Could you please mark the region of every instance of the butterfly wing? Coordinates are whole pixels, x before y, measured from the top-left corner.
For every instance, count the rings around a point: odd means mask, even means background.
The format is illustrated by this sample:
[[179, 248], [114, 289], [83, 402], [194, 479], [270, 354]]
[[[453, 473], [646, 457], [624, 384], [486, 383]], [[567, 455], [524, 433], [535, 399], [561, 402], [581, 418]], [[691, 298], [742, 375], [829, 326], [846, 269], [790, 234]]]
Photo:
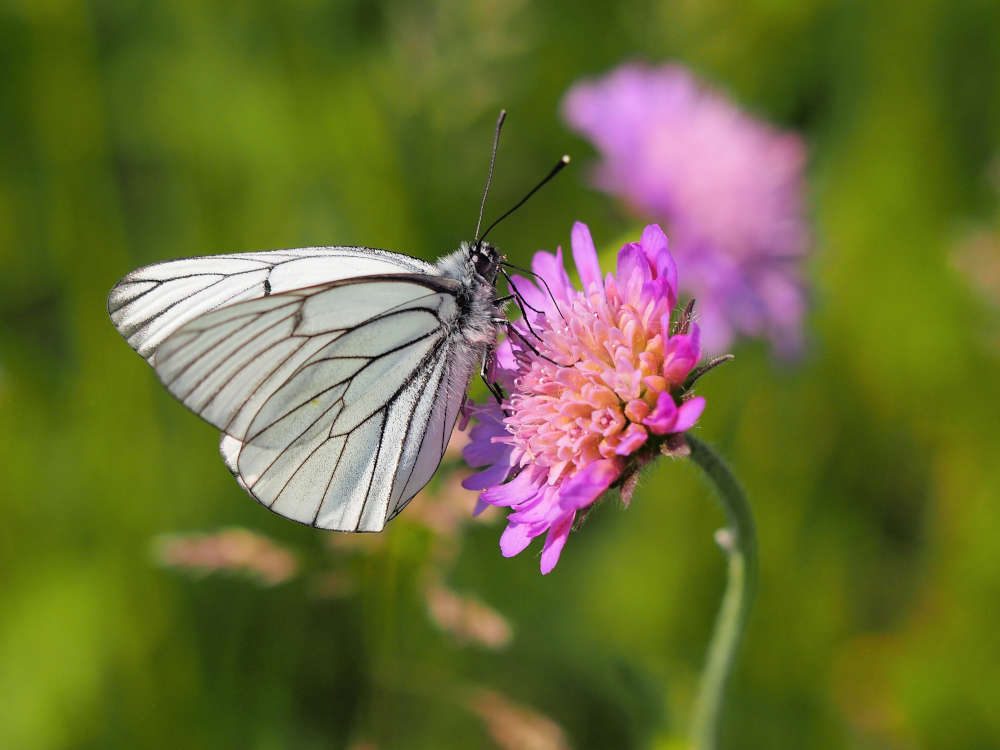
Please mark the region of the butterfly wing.
[[297, 249], [210, 256], [178, 260], [146, 266], [127, 275], [112, 289], [108, 299], [108, 310], [112, 321], [131, 346], [150, 362], [154, 361], [158, 345], [187, 322], [211, 310], [241, 301], [255, 299], [313, 285], [352, 277], [390, 273], [437, 274], [434, 267], [421, 261], [391, 252], [363, 247], [315, 247]]
[[439, 465], [480, 353], [471, 349], [458, 333], [457, 281], [436, 275], [398, 273], [342, 279], [232, 304], [194, 318], [162, 342], [151, 360], [165, 386], [190, 408], [225, 432], [220, 449], [228, 466], [248, 493], [282, 516], [323, 528], [354, 531], [378, 531], [425, 485]]

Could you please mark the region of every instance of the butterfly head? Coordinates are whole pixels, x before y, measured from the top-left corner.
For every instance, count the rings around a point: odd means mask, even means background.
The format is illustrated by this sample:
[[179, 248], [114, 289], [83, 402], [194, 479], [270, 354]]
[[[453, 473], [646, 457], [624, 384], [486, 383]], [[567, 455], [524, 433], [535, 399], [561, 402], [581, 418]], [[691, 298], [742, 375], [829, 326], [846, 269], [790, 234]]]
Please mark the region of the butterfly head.
[[483, 280], [492, 285], [495, 281], [498, 274], [501, 258], [499, 251], [490, 243], [483, 241], [471, 242], [467, 247], [467, 257], [469, 265]]

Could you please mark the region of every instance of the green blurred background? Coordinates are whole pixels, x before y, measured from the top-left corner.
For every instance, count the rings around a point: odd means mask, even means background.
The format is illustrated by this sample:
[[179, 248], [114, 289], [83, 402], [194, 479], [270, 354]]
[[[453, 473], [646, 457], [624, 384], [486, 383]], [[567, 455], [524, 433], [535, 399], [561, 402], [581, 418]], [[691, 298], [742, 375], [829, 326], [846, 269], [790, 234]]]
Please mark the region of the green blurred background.
[[[498, 740], [467, 697], [487, 688], [556, 721], [574, 748], [679, 747], [723, 581], [723, 559], [711, 539], [722, 518], [692, 466], [665, 460], [651, 470], [628, 511], [606, 502], [570, 542], [554, 575], [538, 575], [537, 549], [507, 561], [497, 553], [498, 520], [462, 531], [457, 559], [438, 567], [449, 588], [488, 604], [508, 620], [514, 636], [504, 649], [465, 643], [429, 617], [422, 581], [436, 565], [426, 528], [402, 516], [378, 547], [331, 553], [323, 534], [273, 517], [241, 494], [218, 459], [216, 432], [173, 401], [107, 321], [104, 295], [121, 275], [139, 265], [184, 255], [316, 244], [370, 244], [434, 258], [472, 235], [495, 113], [510, 110], [491, 206], [495, 216], [567, 150], [577, 163], [492, 237], [515, 261], [567, 241], [572, 220], [582, 219], [608, 244], [638, 224], [585, 182], [592, 151], [561, 124], [557, 104], [572, 82], [631, 58], [683, 61], [752, 110], [807, 137], [816, 244], [808, 269], [814, 291], [805, 359], [781, 364], [752, 341], [700, 386], [710, 403], [698, 434], [720, 448], [745, 482], [758, 516], [762, 561], [759, 595], [723, 730], [727, 748], [1000, 748], [1000, 386], [1000, 6], [994, 0], [670, 2], [271, 2], [6, 0], [0, 3], [0, 435], [3, 449], [0, 538], [0, 748], [425, 748], [489, 746]], [[156, 564], [151, 548], [158, 534], [232, 527], [263, 533], [297, 554], [302, 574], [270, 588], [230, 574], [198, 579]], [[349, 575], [355, 589], [320, 595], [309, 579], [315, 570]]]

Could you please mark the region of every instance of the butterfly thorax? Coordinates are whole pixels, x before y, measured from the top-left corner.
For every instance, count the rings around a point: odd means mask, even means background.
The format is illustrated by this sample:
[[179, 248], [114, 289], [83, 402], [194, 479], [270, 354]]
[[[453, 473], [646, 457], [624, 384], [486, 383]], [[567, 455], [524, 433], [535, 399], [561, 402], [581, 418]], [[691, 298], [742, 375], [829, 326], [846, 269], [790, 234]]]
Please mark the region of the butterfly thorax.
[[494, 343], [497, 335], [495, 293], [494, 285], [500, 266], [500, 254], [491, 244], [475, 243], [462, 243], [460, 249], [442, 258], [436, 264], [442, 275], [457, 282], [460, 286], [455, 294], [460, 313], [456, 320], [460, 326], [460, 332], [470, 345], [479, 346]]

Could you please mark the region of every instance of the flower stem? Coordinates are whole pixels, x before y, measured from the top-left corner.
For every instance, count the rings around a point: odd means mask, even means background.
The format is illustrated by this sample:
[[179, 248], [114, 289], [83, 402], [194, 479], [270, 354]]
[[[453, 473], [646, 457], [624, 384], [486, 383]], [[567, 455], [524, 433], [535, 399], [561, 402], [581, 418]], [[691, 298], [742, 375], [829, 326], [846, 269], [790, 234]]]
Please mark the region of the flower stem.
[[686, 438], [691, 452], [690, 457], [703, 471], [712, 483], [726, 516], [727, 525], [717, 533], [716, 538], [728, 557], [728, 580], [721, 607], [717, 617], [695, 706], [692, 730], [693, 747], [697, 750], [715, 750], [717, 744], [725, 691], [744, 632], [755, 589], [757, 562], [756, 539], [752, 513], [744, 492], [727, 466], [708, 445], [688, 434]]

